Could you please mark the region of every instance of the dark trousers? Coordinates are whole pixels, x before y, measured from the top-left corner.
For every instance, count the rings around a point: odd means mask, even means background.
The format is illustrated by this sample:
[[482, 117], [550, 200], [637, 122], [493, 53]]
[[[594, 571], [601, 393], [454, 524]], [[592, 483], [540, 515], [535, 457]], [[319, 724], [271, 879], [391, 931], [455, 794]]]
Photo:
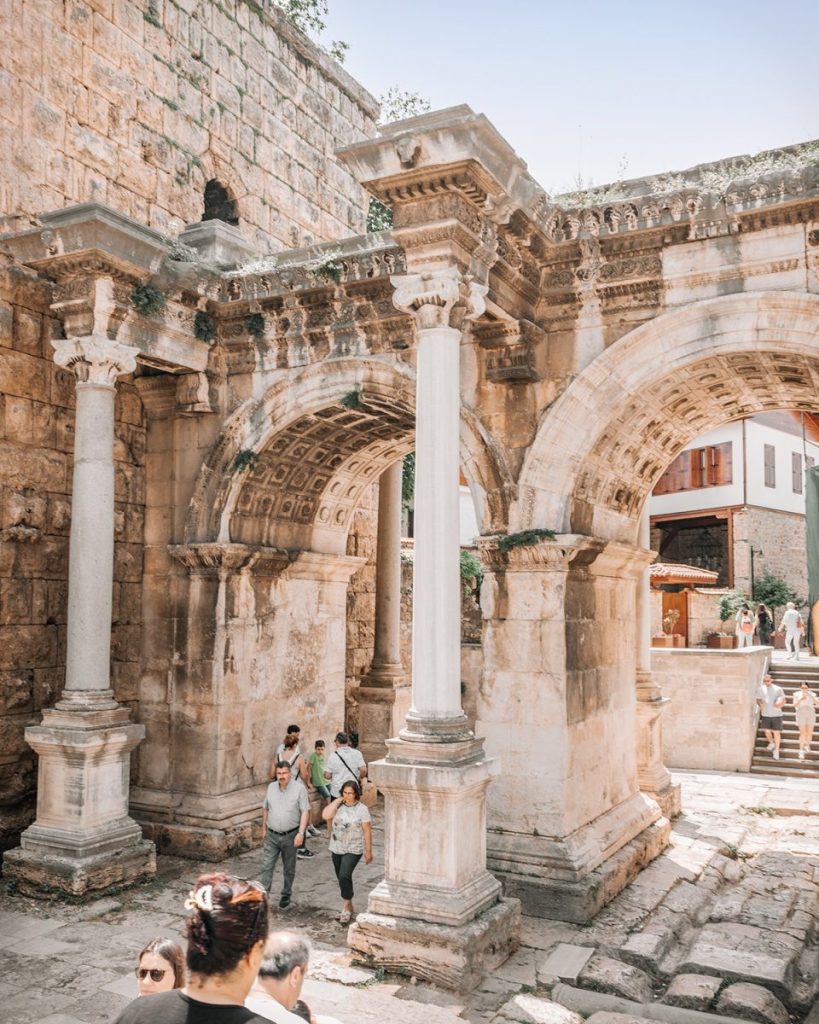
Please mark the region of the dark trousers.
[[336, 875], [339, 881], [341, 897], [345, 900], [352, 900], [353, 896], [352, 874], [362, 855], [349, 853], [344, 854], [332, 853], [331, 856]]
[[297, 853], [294, 842], [299, 828], [295, 828], [289, 832], [282, 834], [278, 834], [268, 829], [263, 846], [262, 867], [259, 880], [266, 891], [270, 889], [274, 871], [280, 855], [282, 859], [284, 879], [281, 895], [290, 897], [296, 870]]

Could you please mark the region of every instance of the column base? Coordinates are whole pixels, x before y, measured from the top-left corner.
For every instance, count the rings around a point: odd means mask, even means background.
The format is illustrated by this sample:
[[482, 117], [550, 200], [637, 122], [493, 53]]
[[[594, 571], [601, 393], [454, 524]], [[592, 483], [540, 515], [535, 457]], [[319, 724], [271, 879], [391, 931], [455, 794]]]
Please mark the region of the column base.
[[170, 794], [139, 788], [132, 789], [130, 808], [144, 835], [155, 843], [158, 851], [188, 859], [218, 861], [258, 847], [263, 839], [261, 828], [261, 807], [266, 787], [258, 786], [218, 796], [186, 795], [172, 798]]
[[664, 817], [670, 820], [678, 817], [681, 812], [681, 787], [679, 783], [674, 783], [669, 776], [668, 781], [665, 785], [658, 789], [647, 788], [641, 785], [641, 792], [658, 804]]
[[[39, 846], [39, 842], [29, 848], [28, 829], [21, 838], [22, 846], [6, 853], [3, 860], [3, 877], [15, 883], [17, 891], [25, 895], [48, 899], [63, 898], [88, 898], [98, 896], [108, 891], [150, 880], [156, 874], [156, 851], [153, 843], [142, 838], [140, 830], [136, 828], [130, 838], [131, 842], [97, 853], [91, 852], [92, 844], [84, 856], [67, 856]], [[107, 847], [109, 842], [107, 836], [100, 841]]]
[[504, 895], [520, 898], [527, 915], [583, 924], [589, 921], [666, 848], [670, 833], [670, 824], [653, 801], [642, 794], [636, 795], [566, 837], [543, 837], [500, 832], [488, 834], [488, 868], [502, 880]]
[[369, 912], [359, 914], [355, 923], [349, 929], [347, 941], [356, 959], [373, 968], [414, 977], [452, 991], [466, 993], [477, 987], [485, 976], [499, 966], [518, 948], [521, 910], [519, 900], [503, 898], [465, 924], [457, 926], [433, 923], [415, 918], [400, 918]]

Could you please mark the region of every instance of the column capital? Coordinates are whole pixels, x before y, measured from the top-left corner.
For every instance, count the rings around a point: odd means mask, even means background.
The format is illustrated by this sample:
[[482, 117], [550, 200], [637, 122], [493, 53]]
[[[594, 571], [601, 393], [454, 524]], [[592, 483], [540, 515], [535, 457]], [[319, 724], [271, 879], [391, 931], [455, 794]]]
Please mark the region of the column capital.
[[118, 377], [133, 372], [136, 367], [136, 358], [139, 353], [137, 348], [123, 344], [100, 334], [94, 334], [83, 337], [73, 337], [52, 340], [56, 364], [73, 372], [78, 382], [97, 384], [113, 388]]
[[441, 328], [460, 328], [464, 320], [480, 316], [485, 308], [484, 297], [488, 288], [462, 274], [453, 266], [427, 272], [390, 277], [395, 290], [392, 303], [400, 310], [413, 316], [419, 330]]

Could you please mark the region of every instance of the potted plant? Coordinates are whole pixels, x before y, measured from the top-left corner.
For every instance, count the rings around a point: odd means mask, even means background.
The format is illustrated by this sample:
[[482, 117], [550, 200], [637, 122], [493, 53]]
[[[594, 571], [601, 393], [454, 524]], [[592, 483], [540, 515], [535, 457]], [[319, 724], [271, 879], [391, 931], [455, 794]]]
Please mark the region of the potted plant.
[[676, 609], [670, 609], [663, 618], [663, 632], [670, 637], [671, 643], [666, 646], [679, 647], [685, 647], [685, 637], [675, 632], [675, 628], [680, 617], [680, 612]]
[[713, 632], [708, 635], [706, 639], [706, 646], [711, 649], [733, 649], [736, 645], [737, 639], [734, 634], [723, 632]]

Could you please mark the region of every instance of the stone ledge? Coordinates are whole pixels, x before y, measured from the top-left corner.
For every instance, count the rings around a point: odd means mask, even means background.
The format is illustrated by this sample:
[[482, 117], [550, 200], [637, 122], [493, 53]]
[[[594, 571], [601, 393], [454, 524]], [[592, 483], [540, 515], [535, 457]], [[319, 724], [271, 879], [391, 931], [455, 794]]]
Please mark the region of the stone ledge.
[[98, 855], [75, 859], [19, 848], [6, 853], [3, 862], [3, 877], [15, 883], [19, 893], [40, 898], [91, 898], [111, 889], [131, 885], [153, 878], [156, 872], [156, 852], [153, 843], [142, 839], [132, 845]]
[[350, 927], [347, 940], [355, 958], [368, 966], [414, 977], [457, 992], [469, 992], [479, 985], [484, 976], [500, 965], [518, 948], [521, 910], [519, 900], [503, 898], [468, 924], [456, 927], [430, 923], [416, 919], [399, 918], [367, 913], [359, 914], [355, 923]]
[[500, 870], [495, 863], [489, 866], [502, 882], [504, 894], [520, 899], [528, 915], [583, 924], [589, 921], [627, 885], [637, 876], [642, 869], [662, 852], [668, 844], [670, 824], [667, 819], [661, 818], [647, 827], [594, 870], [579, 880], [519, 874], [513, 870]]

